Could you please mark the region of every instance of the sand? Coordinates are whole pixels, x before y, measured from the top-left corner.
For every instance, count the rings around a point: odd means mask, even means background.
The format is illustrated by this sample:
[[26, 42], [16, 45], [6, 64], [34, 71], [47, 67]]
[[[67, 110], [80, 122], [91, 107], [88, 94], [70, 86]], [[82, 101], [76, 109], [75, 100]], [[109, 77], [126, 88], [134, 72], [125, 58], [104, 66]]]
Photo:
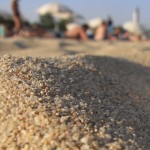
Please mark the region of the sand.
[[[2, 48], [0, 55], [10, 53], [16, 56], [7, 55], [0, 58], [0, 145], [0, 149], [5, 150], [5, 149], [26, 150], [32, 149], [51, 150], [116, 150], [127, 149], [138, 150], [136, 149], [148, 150], [150, 146], [150, 81], [150, 61], [148, 43], [117, 43], [104, 42], [98, 43], [92, 42], [84, 43], [80, 43], [76, 41], [53, 40], [27, 39], [9, 39], [5, 40], [1, 40], [0, 49]], [[53, 57], [64, 55], [58, 59]], [[22, 57], [29, 55], [33, 57]], [[91, 54], [96, 55], [101, 56], [91, 56]], [[45, 56], [51, 56], [51, 59]], [[86, 53], [86, 55], [79, 53]], [[43, 58], [36, 56], [43, 56]]]
[[67, 40], [47, 39], [25, 39], [19, 38], [13, 39], [9, 38], [11, 39], [0, 39], [0, 56], [2, 56], [5, 54], [11, 54], [13, 55], [23, 57], [21, 56], [44, 57], [58, 57], [64, 55], [71, 55], [83, 53], [85, 54], [97, 56], [109, 56], [117, 58], [123, 58], [146, 66], [150, 66], [150, 43], [148, 42], [96, 42], [92, 41], [86, 42], [80, 42], [72, 40]]

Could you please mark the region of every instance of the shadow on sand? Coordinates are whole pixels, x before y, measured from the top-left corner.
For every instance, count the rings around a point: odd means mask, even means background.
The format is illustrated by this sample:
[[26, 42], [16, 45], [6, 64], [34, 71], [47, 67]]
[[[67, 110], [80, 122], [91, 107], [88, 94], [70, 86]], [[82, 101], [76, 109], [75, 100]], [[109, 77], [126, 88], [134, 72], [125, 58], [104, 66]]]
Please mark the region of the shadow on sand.
[[14, 45], [19, 48], [19, 49], [24, 50], [28, 48], [29, 47], [22, 42], [18, 41], [17, 41], [13, 43], [15, 44]]

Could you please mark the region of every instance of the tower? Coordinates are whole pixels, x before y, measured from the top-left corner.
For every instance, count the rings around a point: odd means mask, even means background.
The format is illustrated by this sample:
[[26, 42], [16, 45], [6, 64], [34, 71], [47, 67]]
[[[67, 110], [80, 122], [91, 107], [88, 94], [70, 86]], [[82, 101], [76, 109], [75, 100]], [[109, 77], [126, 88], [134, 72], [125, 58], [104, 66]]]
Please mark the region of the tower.
[[137, 7], [133, 13], [133, 23], [140, 24], [140, 9], [138, 8]]

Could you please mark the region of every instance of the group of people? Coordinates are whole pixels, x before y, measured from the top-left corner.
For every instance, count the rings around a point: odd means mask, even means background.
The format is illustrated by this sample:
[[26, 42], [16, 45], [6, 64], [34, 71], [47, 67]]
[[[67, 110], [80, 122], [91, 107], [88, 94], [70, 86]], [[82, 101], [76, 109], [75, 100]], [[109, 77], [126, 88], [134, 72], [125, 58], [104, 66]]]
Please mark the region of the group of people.
[[[85, 24], [81, 26], [76, 27], [63, 33], [63, 36], [60, 36], [60, 37], [79, 40], [86, 41], [91, 39], [96, 41], [105, 40], [121, 40], [128, 41], [126, 40], [134, 41], [141, 40], [141, 36], [139, 35], [132, 34], [127, 31], [124, 30], [120, 27], [114, 28], [113, 22], [110, 17], [107, 21], [103, 21], [95, 30], [91, 30], [87, 24]], [[44, 37], [46, 38], [57, 37], [55, 33], [49, 32], [41, 26], [39, 25], [31, 26], [33, 27], [27, 26], [22, 27], [22, 21], [19, 9], [19, 7], [18, 2], [21, 0], [12, 0], [12, 6], [11, 4], [13, 15], [14, 25], [13, 36], [17, 36], [30, 37]], [[88, 32], [91, 31], [93, 32]], [[1, 33], [1, 29], [0, 31]]]
[[118, 27], [114, 28], [113, 23], [113, 22], [110, 18], [106, 21], [103, 21], [93, 32], [89, 32], [91, 33], [90, 35], [86, 33], [90, 33], [87, 31], [92, 30], [87, 26], [89, 25], [85, 25], [78, 27], [74, 28], [71, 30], [65, 32], [65, 36], [69, 38], [79, 39], [85, 41], [89, 40], [90, 39], [97, 41], [107, 40], [116, 41], [114, 40], [131, 41], [137, 41], [142, 40], [142, 39], [141, 35], [131, 33], [127, 31], [120, 27]]

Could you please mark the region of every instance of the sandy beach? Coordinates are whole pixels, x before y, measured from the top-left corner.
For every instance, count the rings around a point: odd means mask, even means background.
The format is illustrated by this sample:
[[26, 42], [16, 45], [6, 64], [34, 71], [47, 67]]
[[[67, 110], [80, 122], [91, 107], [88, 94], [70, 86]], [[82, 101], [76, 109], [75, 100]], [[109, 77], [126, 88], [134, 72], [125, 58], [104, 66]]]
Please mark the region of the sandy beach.
[[87, 42], [82, 42], [70, 40], [46, 39], [29, 39], [18, 38], [14, 39], [0, 39], [0, 95], [0, 150], [10, 149], [21, 150], [37, 149], [46, 150], [119, 150], [125, 149], [138, 150], [136, 149], [148, 150], [150, 146], [150, 55], [150, 43], [146, 42], [95, 42], [91, 41]]
[[109, 56], [117, 58], [123, 58], [128, 60], [131, 61], [139, 63], [145, 66], [149, 66], [150, 64], [150, 43], [148, 42], [120, 42], [122, 41], [114, 42], [108, 42], [110, 41], [102, 42], [96, 42], [92, 41], [86, 42], [81, 42], [72, 40], [68, 40], [46, 39], [38, 39], [34, 38], [29, 39], [19, 38], [13, 39], [9, 38], [7, 39], [1, 39], [0, 44], [0, 56], [2, 56], [6, 54], [10, 54], [16, 56], [20, 56], [20, 57], [24, 56], [41, 57], [57, 57], [65, 55], [85, 54], [97, 56]]

